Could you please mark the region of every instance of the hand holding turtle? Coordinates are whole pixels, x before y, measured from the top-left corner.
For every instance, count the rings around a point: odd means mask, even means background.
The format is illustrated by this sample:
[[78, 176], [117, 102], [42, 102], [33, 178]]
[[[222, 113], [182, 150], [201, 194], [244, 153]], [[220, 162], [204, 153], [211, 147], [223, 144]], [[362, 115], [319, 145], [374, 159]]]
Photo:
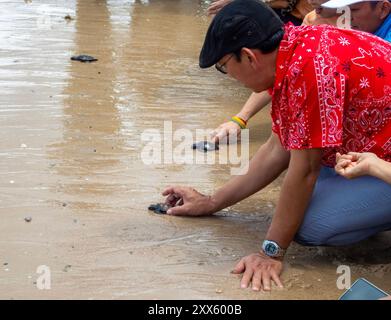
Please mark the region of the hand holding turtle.
[[167, 214], [171, 215], [186, 216], [201, 216], [212, 215], [215, 211], [216, 206], [211, 196], [207, 196], [200, 193], [193, 188], [173, 186], [174, 187], [169, 187], [163, 191], [163, 196], [167, 196], [165, 203], [171, 208], [167, 210]]

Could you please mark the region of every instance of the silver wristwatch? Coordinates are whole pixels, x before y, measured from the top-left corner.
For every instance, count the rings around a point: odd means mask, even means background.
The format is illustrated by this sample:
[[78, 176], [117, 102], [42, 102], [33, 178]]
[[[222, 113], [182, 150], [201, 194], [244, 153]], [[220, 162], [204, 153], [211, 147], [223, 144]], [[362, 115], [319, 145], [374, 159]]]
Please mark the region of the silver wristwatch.
[[284, 256], [286, 252], [286, 249], [282, 249], [275, 241], [265, 240], [264, 241], [262, 246], [262, 250], [264, 254], [270, 257], [275, 258], [279, 258]]

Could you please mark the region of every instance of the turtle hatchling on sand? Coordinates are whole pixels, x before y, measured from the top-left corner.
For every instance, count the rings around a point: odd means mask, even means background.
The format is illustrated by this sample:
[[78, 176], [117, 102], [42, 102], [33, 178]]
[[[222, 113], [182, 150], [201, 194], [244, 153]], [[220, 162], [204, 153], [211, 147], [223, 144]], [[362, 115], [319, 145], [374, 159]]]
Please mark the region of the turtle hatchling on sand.
[[92, 62], [99, 60], [91, 56], [87, 55], [79, 55], [77, 56], [73, 56], [72, 55], [71, 60], [78, 61], [86, 63], [87, 62], [89, 63]]
[[157, 203], [159, 204], [152, 204], [147, 208], [152, 211], [153, 211], [158, 214], [166, 214], [169, 207], [168, 205], [161, 203]]
[[206, 141], [202, 141], [200, 142], [194, 143], [192, 146], [193, 149], [196, 149], [205, 152], [219, 150], [219, 145], [211, 142]]

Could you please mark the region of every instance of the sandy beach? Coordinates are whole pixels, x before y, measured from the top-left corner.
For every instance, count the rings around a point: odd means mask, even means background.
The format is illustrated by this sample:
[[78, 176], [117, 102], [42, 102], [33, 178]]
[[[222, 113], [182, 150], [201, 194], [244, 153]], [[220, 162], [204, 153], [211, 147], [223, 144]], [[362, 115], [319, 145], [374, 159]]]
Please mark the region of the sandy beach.
[[[336, 299], [344, 292], [337, 287], [337, 266], [350, 266], [353, 280], [363, 277], [391, 293], [391, 232], [384, 233], [356, 245], [342, 248], [306, 248], [294, 243], [288, 251], [283, 277], [285, 288], [266, 293], [239, 289], [239, 277], [230, 273], [236, 262], [245, 255], [258, 251], [268, 227], [278, 198], [282, 177], [252, 197], [211, 217], [203, 218], [185, 218], [159, 215], [147, 210], [149, 204], [163, 201], [161, 193], [167, 185], [187, 185], [205, 193], [211, 193], [230, 179], [230, 166], [223, 164], [145, 164], [140, 157], [144, 146], [141, 136], [146, 129], [163, 130], [165, 120], [172, 121], [173, 129], [215, 128], [240, 109], [251, 92], [213, 69], [201, 70], [198, 66], [199, 51], [210, 20], [206, 15], [207, 1], [185, 0], [162, 0], [140, 1], [110, 0], [28, 1], [11, 0], [0, 3], [0, 155], [0, 299]], [[250, 156], [268, 138], [271, 128], [269, 108], [261, 111], [250, 123]], [[37, 288], [37, 268], [43, 265], [51, 269], [51, 287], [48, 291]], [[99, 59], [91, 64], [71, 60], [71, 55], [87, 54]]]

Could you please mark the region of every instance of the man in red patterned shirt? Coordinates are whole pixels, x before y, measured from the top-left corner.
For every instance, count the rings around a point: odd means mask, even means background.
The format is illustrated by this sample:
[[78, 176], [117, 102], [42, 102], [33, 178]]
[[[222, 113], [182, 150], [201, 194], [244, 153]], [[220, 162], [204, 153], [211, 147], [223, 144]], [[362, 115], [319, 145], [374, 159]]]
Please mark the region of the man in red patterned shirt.
[[391, 45], [379, 38], [370, 34], [357, 31], [337, 29], [331, 26], [298, 27], [286, 26], [262, 3], [252, 0], [236, 0], [222, 9], [212, 22], [209, 28], [200, 57], [200, 67], [205, 68], [215, 65], [218, 70], [233, 77], [255, 92], [270, 89], [272, 96], [272, 109], [273, 131], [270, 138], [258, 151], [251, 160], [247, 174], [233, 178], [211, 196], [202, 195], [193, 189], [181, 187], [169, 187], [163, 194], [168, 196], [166, 204], [173, 205], [182, 199], [181, 204], [170, 209], [168, 214], [198, 216], [211, 214], [239, 202], [268, 185], [287, 169], [275, 213], [260, 252], [245, 257], [236, 266], [234, 272], [243, 274], [241, 285], [244, 289], [251, 283], [254, 290], [270, 290], [272, 281], [282, 287], [280, 278], [285, 251], [293, 240], [304, 245], [345, 245], [357, 242], [379, 232], [391, 229], [391, 185], [377, 178], [367, 176], [349, 180], [337, 174], [334, 170], [336, 152], [372, 152], [385, 161], [391, 161]]

